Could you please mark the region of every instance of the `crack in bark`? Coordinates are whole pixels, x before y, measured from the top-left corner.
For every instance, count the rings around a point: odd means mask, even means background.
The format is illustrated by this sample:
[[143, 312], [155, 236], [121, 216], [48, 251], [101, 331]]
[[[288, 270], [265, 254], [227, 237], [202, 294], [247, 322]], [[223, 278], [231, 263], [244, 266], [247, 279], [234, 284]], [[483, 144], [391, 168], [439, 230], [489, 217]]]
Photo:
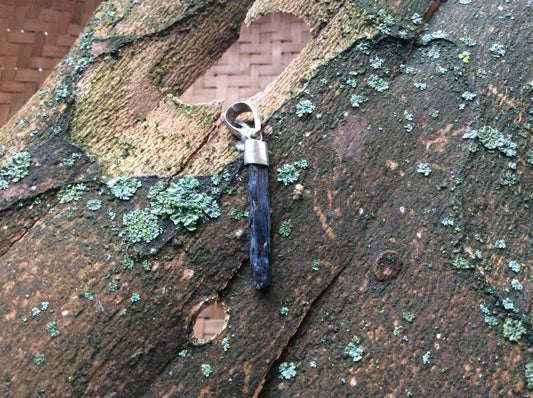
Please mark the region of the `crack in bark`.
[[[49, 214], [47, 211], [42, 217], [34, 219], [33, 223], [27, 227], [23, 227], [23, 233], [19, 236], [13, 240], [7, 245], [7, 249], [4, 253], [0, 253], [0, 258], [1, 258], [8, 253], [11, 248], [18, 242], [23, 239], [28, 232], [39, 222], [45, 219]], [[56, 207], [59, 202], [59, 200], [58, 200], [50, 207], [52, 208]]]
[[226, 280], [223, 286], [216, 290], [217, 298], [219, 297], [221, 293], [225, 290], [230, 282], [242, 268], [245, 263], [248, 262], [249, 258], [247, 255], [240, 263], [238, 267], [232, 272]]
[[288, 337], [285, 343], [274, 358], [270, 361], [268, 365], [263, 374], [261, 381], [257, 387], [254, 393], [253, 398], [259, 398], [264, 386], [268, 374], [272, 368], [273, 364], [281, 357], [288, 347], [290, 343], [298, 332], [302, 324], [308, 315], [311, 311], [315, 302], [321, 298], [325, 293], [336, 281], [341, 273], [347, 268], [347, 264], [340, 268], [327, 285], [310, 301], [309, 305], [305, 314], [299, 321], [297, 325], [292, 332]]
[[197, 155], [199, 153], [206, 147], [212, 137], [213, 138], [215, 136], [221, 123], [222, 119], [221, 116], [217, 121], [213, 123], [213, 127], [209, 131], [202, 140], [200, 144], [188, 157], [179, 169], [178, 169], [168, 177], [165, 184], [166, 188], [168, 188], [173, 178], [174, 178], [183, 172]]
[[431, 17], [437, 10], [441, 4], [447, 0], [433, 0], [430, 4], [427, 11], [423, 17], [420, 25], [417, 31], [405, 56], [404, 65], [407, 61], [414, 48], [416, 41], [419, 37], [423, 29], [424, 25], [428, 22]]

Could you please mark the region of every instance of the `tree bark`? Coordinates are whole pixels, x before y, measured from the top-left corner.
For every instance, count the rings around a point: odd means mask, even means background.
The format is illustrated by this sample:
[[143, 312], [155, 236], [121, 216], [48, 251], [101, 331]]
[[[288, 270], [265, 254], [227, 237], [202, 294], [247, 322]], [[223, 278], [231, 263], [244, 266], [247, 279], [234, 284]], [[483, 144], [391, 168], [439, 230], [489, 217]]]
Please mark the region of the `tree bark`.
[[[142, 2], [120, 0], [102, 3], [67, 57], [28, 104], [0, 132], [0, 147], [6, 146], [0, 165], [7, 188], [0, 190], [0, 320], [0, 390], [3, 396], [211, 396], [224, 397], [439, 396], [526, 396], [533, 383], [531, 372], [531, 306], [532, 282], [531, 211], [533, 152], [531, 135], [533, 87], [530, 62], [532, 9], [530, 2], [407, 1], [183, 1], [179, 6], [163, 1]], [[293, 12], [309, 24], [314, 39], [267, 90], [254, 99], [264, 119], [264, 133], [270, 149], [271, 257], [272, 285], [268, 291], [256, 291], [248, 261], [247, 220], [231, 217], [234, 209], [246, 211], [246, 172], [230, 134], [219, 121], [220, 109], [217, 103], [199, 106], [181, 104], [178, 96], [236, 40], [241, 22], [277, 11]], [[170, 187], [192, 173], [199, 182], [198, 192], [216, 198], [221, 214], [214, 219], [202, 214], [194, 232], [175, 225], [176, 214], [157, 215], [157, 238], [133, 239], [124, 216], [138, 210], [154, 210], [153, 185], [175, 174]], [[223, 302], [229, 314], [225, 328], [212, 342], [201, 342], [190, 338], [195, 317], [206, 302]], [[127, 173], [142, 184], [129, 199], [116, 197], [106, 182]], [[9, 167], [17, 156], [15, 149], [32, 157], [25, 175], [17, 181]], [[302, 189], [280, 182], [278, 169], [290, 164]], [[284, 221], [293, 226], [287, 237], [277, 232]]]

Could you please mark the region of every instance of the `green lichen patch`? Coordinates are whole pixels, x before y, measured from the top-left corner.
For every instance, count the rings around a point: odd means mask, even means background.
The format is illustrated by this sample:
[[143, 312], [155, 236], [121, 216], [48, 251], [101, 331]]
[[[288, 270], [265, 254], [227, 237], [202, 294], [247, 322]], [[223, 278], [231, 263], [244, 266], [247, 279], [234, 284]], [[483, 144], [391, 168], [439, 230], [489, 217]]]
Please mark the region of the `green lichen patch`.
[[135, 210], [124, 215], [123, 218], [123, 228], [121, 235], [125, 241], [132, 243], [137, 243], [143, 241], [148, 244], [160, 234], [161, 230], [158, 224], [158, 218], [147, 209], [142, 210]]
[[525, 373], [524, 372], [525, 375], [527, 386], [528, 389], [533, 390], [533, 362], [530, 362], [526, 364]]
[[208, 377], [212, 374], [213, 370], [211, 366], [212, 365], [206, 364], [202, 364], [201, 367], [201, 371], [204, 377]]
[[404, 311], [402, 317], [410, 323], [412, 323], [414, 321], [415, 317], [415, 315], [410, 312], [408, 312]]
[[463, 257], [458, 257], [454, 259], [452, 263], [454, 268], [457, 269], [470, 269], [474, 268], [474, 266], [470, 264], [469, 260]]
[[419, 163], [417, 167], [417, 172], [424, 175], [425, 176], [429, 176], [432, 170], [431, 169], [427, 163]]
[[350, 99], [350, 102], [353, 108], [359, 108], [361, 104], [368, 101], [368, 97], [361, 95], [353, 94]]
[[499, 181], [500, 185], [504, 186], [511, 187], [517, 184], [517, 177], [516, 173], [513, 172], [508, 170], [503, 173]]
[[503, 57], [506, 55], [506, 51], [504, 46], [502, 44], [498, 43], [494, 43], [491, 47], [490, 50], [493, 56], [493, 57], [498, 58]]
[[135, 264], [133, 259], [131, 257], [127, 256], [122, 260], [121, 264], [123, 265], [124, 269], [129, 269], [129, 270], [133, 269], [134, 265]]
[[150, 272], [152, 267], [152, 263], [148, 260], [143, 260], [142, 265], [143, 269], [147, 272]]
[[58, 198], [60, 203], [68, 203], [72, 201], [78, 201], [81, 197], [86, 188], [85, 184], [80, 183], [78, 184], [71, 184], [63, 187], [59, 190], [58, 194]]
[[28, 151], [23, 151], [19, 152], [17, 149], [14, 149], [11, 157], [7, 158], [0, 167], [0, 189], [7, 189], [10, 183], [15, 183], [19, 181], [23, 178], [28, 175], [31, 161], [31, 157]]
[[299, 176], [299, 173], [296, 167], [292, 164], [287, 164], [277, 169], [278, 173], [278, 181], [283, 182], [285, 186], [286, 185], [290, 183], [296, 182]]
[[497, 249], [505, 249], [507, 246], [505, 240], [501, 239], [494, 241], [493, 247]]
[[288, 237], [291, 234], [293, 227], [290, 221], [283, 221], [281, 225], [279, 230], [279, 234], [284, 237]]
[[287, 363], [288, 362], [284, 362], [280, 364], [279, 369], [279, 374], [280, 372], [279, 378], [282, 379], [289, 380], [295, 377], [296, 375], [296, 367], [294, 363], [293, 362]]
[[296, 115], [300, 118], [306, 115], [313, 113], [313, 112], [316, 108], [316, 106], [312, 104], [313, 103], [309, 100], [303, 100], [296, 104], [295, 111]]
[[73, 167], [77, 160], [81, 159], [83, 155], [80, 153], [72, 153], [70, 157], [66, 158], [63, 158], [61, 162], [64, 165], [67, 167]]
[[57, 322], [55, 321], [53, 321], [46, 324], [45, 327], [46, 332], [53, 338], [54, 338], [60, 335], [60, 333], [57, 329]]
[[470, 62], [470, 58], [471, 54], [470, 52], [465, 50], [459, 54], [458, 53], [458, 58], [464, 62], [466, 64], [468, 64]]
[[171, 183], [166, 189], [164, 181], [159, 181], [151, 188], [148, 196], [151, 203], [151, 212], [156, 215], [169, 215], [177, 228], [183, 227], [190, 231], [195, 230], [199, 222], [204, 222], [211, 218], [217, 218], [220, 214], [220, 210], [216, 200], [206, 193], [198, 191], [199, 185], [199, 181], [190, 175], [181, 179], [176, 183]]
[[520, 340], [522, 336], [526, 333], [526, 329], [521, 320], [515, 320], [511, 318], [507, 318], [504, 323], [503, 328], [503, 333], [504, 337], [505, 337], [511, 341], [516, 342]]
[[508, 265], [509, 268], [516, 273], [520, 272], [521, 268], [521, 266], [517, 261], [513, 260], [511, 260]]
[[[502, 134], [499, 130], [490, 126], [484, 126], [478, 130], [477, 137], [482, 145], [486, 148], [490, 150], [497, 149], [508, 157], [512, 157], [516, 155], [517, 144], [511, 141], [511, 136]], [[464, 138], [474, 138], [476, 134], [474, 130], [469, 136]]]
[[376, 75], [372, 75], [368, 78], [367, 82], [368, 86], [369, 86], [378, 92], [382, 92], [388, 89], [389, 89], [389, 84], [382, 78]]
[[108, 282], [108, 290], [111, 292], [115, 292], [119, 287], [119, 282], [115, 280]]
[[297, 181], [300, 175], [298, 169], [307, 169], [308, 165], [306, 159], [300, 159], [302, 160], [287, 164], [283, 165], [282, 167], [277, 169], [278, 175], [278, 181], [283, 182], [284, 186], [289, 184]]
[[238, 221], [242, 219], [243, 217], [247, 217], [248, 216], [248, 212], [245, 213], [242, 209], [237, 209], [235, 208], [231, 210], [230, 216], [231, 218]]
[[359, 340], [358, 336], [354, 336], [354, 338], [355, 344], [353, 342], [349, 342], [347, 346], [345, 348], [344, 353], [343, 351], [344, 356], [352, 358], [354, 362], [358, 362], [359, 361], [363, 358], [363, 354], [364, 350], [362, 345], [355, 345], [361, 343], [360, 342], [360, 338]]
[[231, 347], [230, 342], [229, 344], [229, 340], [226, 336], [221, 342], [222, 347], [225, 352], [227, 352]]
[[526, 162], [531, 165], [533, 165], [533, 150], [529, 150], [526, 155]]
[[36, 352], [34, 359], [34, 363], [37, 365], [40, 365], [45, 362], [45, 357], [43, 353]]
[[511, 282], [511, 286], [514, 290], [518, 290], [519, 291], [523, 290], [523, 286], [518, 279], [512, 279]]
[[137, 190], [143, 184], [139, 180], [126, 174], [126, 175], [117, 178], [109, 182], [108, 186], [115, 197], [124, 200], [128, 200], [134, 195]]
[[87, 208], [92, 211], [96, 211], [100, 209], [102, 205], [102, 201], [98, 199], [92, 199], [87, 202]]

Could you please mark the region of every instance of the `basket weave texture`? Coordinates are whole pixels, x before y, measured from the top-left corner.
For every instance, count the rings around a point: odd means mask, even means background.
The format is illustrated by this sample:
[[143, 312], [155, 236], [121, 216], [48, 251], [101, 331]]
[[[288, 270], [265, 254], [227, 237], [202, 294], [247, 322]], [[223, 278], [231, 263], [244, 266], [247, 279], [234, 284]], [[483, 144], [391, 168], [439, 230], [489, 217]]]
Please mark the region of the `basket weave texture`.
[[308, 26], [294, 15], [283, 13], [275, 13], [264, 16], [250, 25], [242, 27], [239, 40], [229, 48], [219, 61], [194, 83], [180, 98], [184, 102], [189, 104], [207, 102], [224, 99], [224, 109], [236, 101], [245, 100], [263, 90], [271, 83], [303, 48], [311, 38]]
[[67, 53], [101, 0], [0, 0], [0, 127], [19, 110], [39, 88], [53, 69]]

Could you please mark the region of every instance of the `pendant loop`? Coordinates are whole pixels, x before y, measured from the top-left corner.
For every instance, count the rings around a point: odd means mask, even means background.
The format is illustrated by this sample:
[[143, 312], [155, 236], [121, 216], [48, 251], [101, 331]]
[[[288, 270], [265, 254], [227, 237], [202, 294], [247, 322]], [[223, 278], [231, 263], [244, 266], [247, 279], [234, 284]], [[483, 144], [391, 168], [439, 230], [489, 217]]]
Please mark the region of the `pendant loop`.
[[[228, 108], [223, 116], [224, 121], [233, 134], [237, 136], [242, 142], [250, 138], [254, 139], [258, 136], [261, 129], [261, 122], [259, 112], [255, 105], [247, 101], [240, 102], [237, 102], [233, 104]], [[253, 126], [251, 126], [237, 118], [240, 114], [251, 112], [253, 116]]]

